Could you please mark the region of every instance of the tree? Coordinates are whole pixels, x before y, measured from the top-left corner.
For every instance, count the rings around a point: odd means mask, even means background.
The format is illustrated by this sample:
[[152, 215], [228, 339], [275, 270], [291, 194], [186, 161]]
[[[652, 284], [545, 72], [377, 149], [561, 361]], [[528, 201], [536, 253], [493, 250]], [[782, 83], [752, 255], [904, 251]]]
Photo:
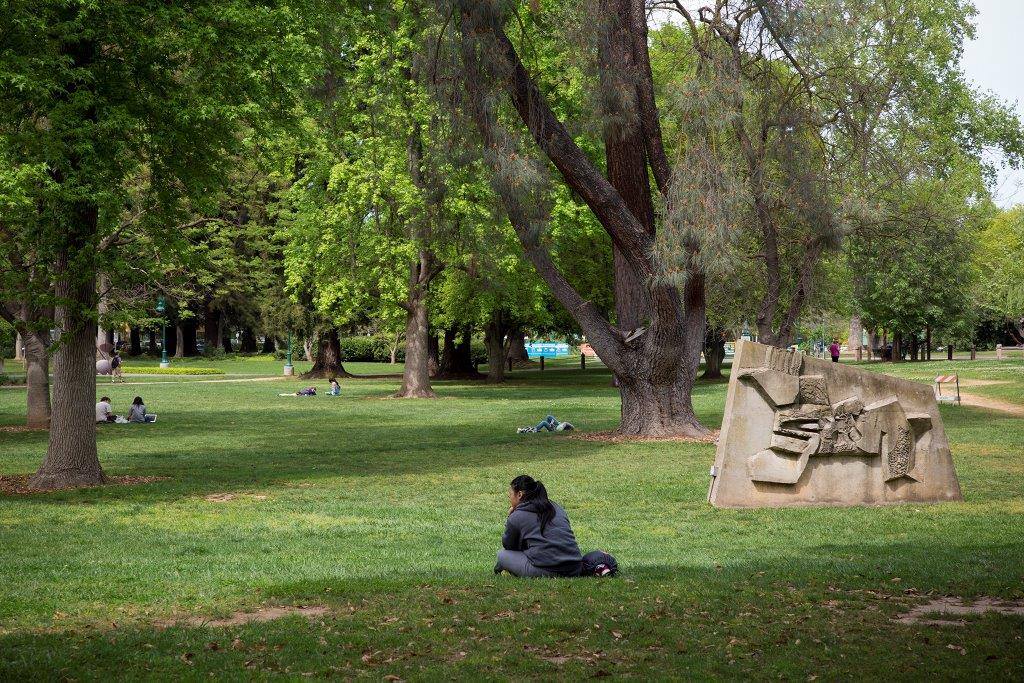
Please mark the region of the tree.
[[178, 223], [158, 219], [173, 212], [176, 197], [202, 195], [219, 177], [226, 150], [236, 148], [239, 123], [259, 128], [292, 106], [294, 85], [301, 80], [311, 51], [299, 23], [303, 13], [292, 5], [258, 6], [242, 2], [198, 2], [185, 7], [158, 2], [69, 2], [45, 1], [7, 4], [0, 78], [5, 84], [0, 97], [0, 124], [11, 175], [38, 171], [27, 188], [35, 215], [4, 229], [18, 232], [20, 243], [47, 267], [52, 285], [38, 289], [50, 293], [58, 335], [53, 356], [54, 396], [48, 452], [31, 483], [40, 489], [101, 483], [106, 480], [97, 456], [92, 405], [95, 397], [94, 364], [98, 274], [117, 270], [117, 262], [131, 257], [120, 250], [122, 217], [128, 207], [133, 177], [148, 175], [152, 204], [143, 231], [151, 240], [176, 242], [170, 228]]
[[[493, 171], [496, 189], [527, 257], [562, 305], [569, 311], [618, 380], [622, 399], [621, 432], [638, 435], [702, 434], [706, 431], [693, 413], [691, 391], [704, 337], [704, 275], [697, 266], [680, 275], [682, 293], [668, 277], [653, 251], [654, 235], [646, 218], [637, 208], [651, 190], [635, 180], [646, 176], [650, 165], [660, 198], [668, 195], [671, 170], [662, 142], [648, 56], [646, 19], [642, 3], [610, 2], [598, 12], [610, 44], [601, 68], [613, 77], [603, 79], [600, 86], [610, 101], [622, 101], [625, 115], [615, 134], [618, 140], [632, 140], [642, 154], [611, 153], [617, 169], [609, 178], [579, 147], [521, 61], [517, 49], [504, 30], [511, 17], [510, 8], [498, 2], [453, 2], [452, 13], [457, 15], [459, 68], [466, 94], [464, 108], [480, 134], [485, 157]], [[608, 234], [618, 255], [616, 282], [635, 293], [650, 323], [639, 337], [614, 326], [572, 286], [553, 261], [542, 231], [546, 216], [536, 209], [543, 193], [523, 181], [537, 175], [537, 169], [511, 129], [502, 123], [501, 113], [490, 88], [503, 91], [507, 101], [536, 144], [561, 175], [567, 186], [587, 204]], [[682, 248], [694, 257], [699, 250], [696, 240]], [[616, 89], [626, 83], [628, 95], [622, 99]]]
[[975, 264], [978, 274], [976, 299], [990, 316], [1007, 324], [1012, 331], [1014, 342], [1018, 345], [1024, 345], [1024, 207], [1019, 207], [1001, 212], [994, 216], [979, 236], [978, 249], [975, 255]]

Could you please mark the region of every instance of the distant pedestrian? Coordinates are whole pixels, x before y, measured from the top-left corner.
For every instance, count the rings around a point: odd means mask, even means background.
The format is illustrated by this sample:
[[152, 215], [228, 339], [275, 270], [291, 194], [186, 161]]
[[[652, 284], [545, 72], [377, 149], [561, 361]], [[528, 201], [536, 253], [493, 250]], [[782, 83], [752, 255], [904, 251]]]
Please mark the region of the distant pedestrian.
[[832, 343], [829, 347], [829, 350], [833, 363], [839, 363], [841, 349], [838, 340], [834, 339]]
[[112, 377], [111, 382], [119, 381], [124, 382], [122, 363], [121, 357], [118, 351], [114, 351], [110, 362], [111, 374]]

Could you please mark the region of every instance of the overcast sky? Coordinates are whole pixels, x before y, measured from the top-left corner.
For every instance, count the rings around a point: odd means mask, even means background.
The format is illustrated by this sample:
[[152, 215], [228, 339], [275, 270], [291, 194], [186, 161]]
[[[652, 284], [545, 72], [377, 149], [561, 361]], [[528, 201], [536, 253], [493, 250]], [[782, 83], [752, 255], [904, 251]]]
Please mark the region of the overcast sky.
[[[1024, 117], [1024, 46], [1021, 41], [1024, 28], [1024, 0], [973, 0], [980, 14], [976, 17], [977, 39], [966, 46], [963, 68], [966, 74], [979, 88], [993, 92], [1003, 100], [1016, 103], [1018, 112]], [[1024, 203], [1024, 173], [1004, 171], [994, 192], [997, 202], [1005, 207]]]

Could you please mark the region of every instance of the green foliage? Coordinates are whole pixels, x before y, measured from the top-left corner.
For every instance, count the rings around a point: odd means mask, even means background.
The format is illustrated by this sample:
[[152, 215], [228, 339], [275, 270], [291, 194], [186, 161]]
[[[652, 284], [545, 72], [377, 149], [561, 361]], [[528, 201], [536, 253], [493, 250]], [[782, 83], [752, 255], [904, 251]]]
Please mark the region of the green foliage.
[[1019, 332], [1024, 329], [1024, 206], [998, 213], [980, 233], [974, 259], [978, 277], [976, 291], [976, 300], [991, 317], [1014, 324]]

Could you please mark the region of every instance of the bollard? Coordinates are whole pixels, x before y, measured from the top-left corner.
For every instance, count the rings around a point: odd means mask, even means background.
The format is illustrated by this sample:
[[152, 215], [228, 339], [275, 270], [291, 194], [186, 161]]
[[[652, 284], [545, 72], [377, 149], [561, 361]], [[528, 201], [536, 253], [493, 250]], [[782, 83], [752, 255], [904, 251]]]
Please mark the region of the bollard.
[[[1003, 344], [996, 344], [996, 360], [1004, 360]], [[973, 346], [972, 349], [973, 351]]]
[[544, 372], [545, 366], [545, 358], [544, 356], [540, 356], [540, 371]]
[[585, 370], [586, 368], [586, 355], [581, 353], [581, 357], [580, 362], [581, 370]]

